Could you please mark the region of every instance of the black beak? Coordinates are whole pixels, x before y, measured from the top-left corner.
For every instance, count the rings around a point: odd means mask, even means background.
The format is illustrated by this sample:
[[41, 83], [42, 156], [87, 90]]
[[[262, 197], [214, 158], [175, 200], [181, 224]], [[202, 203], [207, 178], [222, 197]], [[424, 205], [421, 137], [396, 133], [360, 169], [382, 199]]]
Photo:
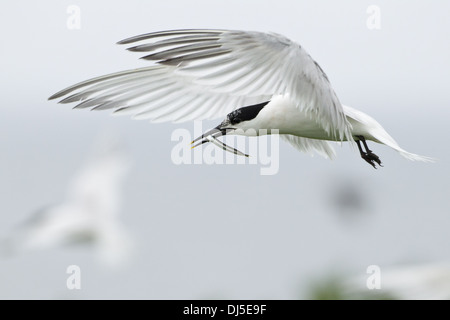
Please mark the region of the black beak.
[[226, 144], [216, 138], [225, 135], [230, 132], [234, 130], [232, 129], [224, 129], [220, 128], [220, 125], [203, 134], [192, 141], [191, 144], [193, 144], [198, 141], [200, 141], [191, 147], [194, 148], [207, 142], [210, 142], [221, 148], [226, 151], [239, 155], [248, 157], [248, 155], [243, 153], [236, 149], [228, 146]]
[[206, 138], [210, 136], [216, 138], [220, 136], [226, 135], [226, 129], [222, 129], [221, 130], [220, 125], [208, 131], [195, 139], [190, 143], [193, 144], [198, 141], [201, 140], [201, 141], [193, 146], [191, 147], [194, 148], [204, 143], [208, 142], [210, 141]]

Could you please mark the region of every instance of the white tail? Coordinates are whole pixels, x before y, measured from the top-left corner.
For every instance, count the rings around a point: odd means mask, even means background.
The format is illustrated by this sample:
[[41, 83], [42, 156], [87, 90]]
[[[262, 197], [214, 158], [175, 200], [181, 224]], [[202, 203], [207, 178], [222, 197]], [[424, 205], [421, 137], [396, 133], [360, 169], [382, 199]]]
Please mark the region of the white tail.
[[401, 148], [395, 140], [385, 131], [383, 127], [377, 123], [379, 127], [371, 129], [370, 132], [375, 139], [379, 141], [376, 141], [392, 148], [401, 154], [400, 155], [409, 160], [414, 161], [431, 162], [435, 162], [436, 160], [430, 157], [418, 155], [407, 151]]
[[[352, 124], [358, 133], [364, 136], [368, 139], [383, 144], [392, 148], [398, 152], [405, 158], [412, 161], [435, 162], [436, 160], [430, 157], [423, 156], [411, 153], [401, 148], [398, 144], [385, 130], [377, 121], [368, 115], [360, 111], [347, 106], [344, 106], [345, 113]], [[354, 120], [355, 122], [351, 121]]]

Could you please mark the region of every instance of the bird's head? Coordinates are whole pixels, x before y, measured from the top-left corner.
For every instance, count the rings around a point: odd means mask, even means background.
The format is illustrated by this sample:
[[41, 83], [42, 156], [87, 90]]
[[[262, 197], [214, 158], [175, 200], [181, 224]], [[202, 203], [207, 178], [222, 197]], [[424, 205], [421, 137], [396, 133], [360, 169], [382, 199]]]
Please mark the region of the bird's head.
[[[233, 148], [228, 146], [216, 138], [228, 134], [251, 135], [256, 135], [247, 133], [249, 128], [255, 129], [252, 123], [262, 109], [268, 102], [264, 102], [259, 104], [240, 108], [235, 110], [228, 114], [224, 120], [216, 127], [208, 131], [195, 139], [191, 143], [199, 142], [192, 147], [193, 148], [207, 142], [211, 142], [227, 151], [240, 155], [249, 156]], [[255, 130], [251, 131], [255, 133]]]

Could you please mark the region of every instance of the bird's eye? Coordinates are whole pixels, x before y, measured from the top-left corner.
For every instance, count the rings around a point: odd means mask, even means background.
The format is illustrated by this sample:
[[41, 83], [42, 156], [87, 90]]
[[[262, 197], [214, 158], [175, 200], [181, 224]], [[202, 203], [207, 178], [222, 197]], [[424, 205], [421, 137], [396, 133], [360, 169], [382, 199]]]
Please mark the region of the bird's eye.
[[242, 120], [238, 117], [229, 117], [229, 124], [233, 124], [232, 125], [240, 123]]

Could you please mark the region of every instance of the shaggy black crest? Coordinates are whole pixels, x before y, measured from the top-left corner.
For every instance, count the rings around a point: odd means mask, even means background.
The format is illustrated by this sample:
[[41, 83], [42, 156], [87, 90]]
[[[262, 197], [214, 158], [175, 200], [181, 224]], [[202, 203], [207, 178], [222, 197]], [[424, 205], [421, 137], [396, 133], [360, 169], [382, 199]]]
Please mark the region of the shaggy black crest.
[[228, 116], [227, 116], [229, 120], [232, 125], [245, 121], [251, 120], [255, 118], [263, 108], [263, 107], [269, 103], [269, 101], [250, 106], [240, 108], [228, 114]]

